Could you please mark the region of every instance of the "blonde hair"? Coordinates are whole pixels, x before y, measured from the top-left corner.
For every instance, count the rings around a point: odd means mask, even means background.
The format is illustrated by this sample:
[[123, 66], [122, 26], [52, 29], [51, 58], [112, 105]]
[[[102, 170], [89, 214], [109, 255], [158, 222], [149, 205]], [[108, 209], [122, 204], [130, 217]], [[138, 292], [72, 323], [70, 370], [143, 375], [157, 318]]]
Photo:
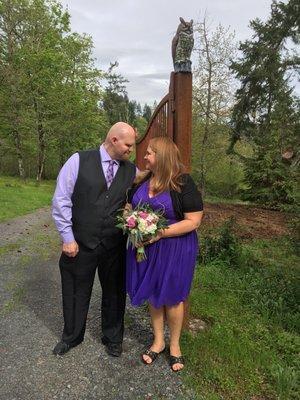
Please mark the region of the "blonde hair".
[[174, 142], [168, 137], [161, 136], [150, 139], [149, 146], [155, 154], [156, 158], [155, 169], [152, 173], [148, 171], [144, 171], [137, 177], [136, 182], [137, 183], [152, 175], [154, 178], [154, 185], [152, 189], [154, 193], [159, 193], [168, 190], [182, 191], [180, 188], [182, 184], [181, 176], [185, 172], [185, 168], [181, 162], [179, 150]]

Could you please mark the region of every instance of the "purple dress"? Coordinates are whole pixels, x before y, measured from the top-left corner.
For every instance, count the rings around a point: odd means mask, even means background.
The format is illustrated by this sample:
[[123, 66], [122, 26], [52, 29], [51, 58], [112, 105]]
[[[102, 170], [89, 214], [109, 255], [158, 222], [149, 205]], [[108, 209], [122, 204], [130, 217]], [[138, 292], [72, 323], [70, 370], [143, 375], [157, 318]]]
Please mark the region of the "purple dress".
[[[164, 238], [156, 242], [145, 247], [145, 251], [147, 259], [141, 262], [136, 262], [136, 250], [130, 245], [127, 251], [127, 266], [126, 281], [127, 291], [130, 297], [132, 305], [138, 306], [147, 301], [156, 308], [175, 305], [183, 301], [187, 298], [191, 287], [198, 249], [198, 242], [196, 230], [176, 237]], [[149, 196], [149, 181], [145, 181], [138, 189], [133, 196], [132, 203], [133, 209], [139, 203], [148, 203], [154, 210], [163, 209], [169, 224], [177, 223], [169, 192], [163, 192], [151, 198]]]

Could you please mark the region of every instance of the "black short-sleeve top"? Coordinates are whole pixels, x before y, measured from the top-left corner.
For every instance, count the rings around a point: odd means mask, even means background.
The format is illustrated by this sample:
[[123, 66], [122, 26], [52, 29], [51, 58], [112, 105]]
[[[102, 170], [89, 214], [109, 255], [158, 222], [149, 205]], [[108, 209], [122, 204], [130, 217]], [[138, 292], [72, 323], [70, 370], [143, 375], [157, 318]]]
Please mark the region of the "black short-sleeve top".
[[[191, 176], [188, 174], [183, 174], [182, 177], [183, 184], [181, 187], [181, 192], [170, 190], [170, 194], [175, 214], [177, 219], [180, 220], [184, 219], [184, 213], [194, 212], [198, 212], [203, 210], [203, 205], [201, 193], [199, 192], [195, 183]], [[128, 202], [131, 203], [134, 195], [136, 191], [149, 177], [148, 175], [145, 179], [138, 184], [132, 187], [128, 192]]]

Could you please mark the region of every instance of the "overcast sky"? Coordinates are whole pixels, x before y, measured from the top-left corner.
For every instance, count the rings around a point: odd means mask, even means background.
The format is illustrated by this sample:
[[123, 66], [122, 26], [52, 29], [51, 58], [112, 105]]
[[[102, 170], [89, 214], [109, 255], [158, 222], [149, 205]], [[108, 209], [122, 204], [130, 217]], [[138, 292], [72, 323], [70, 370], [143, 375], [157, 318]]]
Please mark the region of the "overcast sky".
[[71, 22], [72, 30], [81, 33], [86, 33], [92, 36], [94, 44], [94, 55], [96, 59], [96, 65], [101, 69], [107, 69], [110, 62], [119, 61], [118, 71], [130, 81], [127, 85], [129, 98], [138, 102], [152, 104], [154, 100], [160, 101], [168, 89], [169, 75], [173, 68], [171, 54], [171, 42], [178, 25], [180, 16], [188, 20], [193, 18], [195, 22], [200, 21], [206, 12], [213, 24], [221, 23], [225, 27], [230, 26], [235, 33], [237, 40], [244, 40], [250, 37], [249, 20], [259, 17], [264, 21], [270, 13], [271, 0], [131, 0], [61, 0], [62, 5], [67, 6], [71, 16]]

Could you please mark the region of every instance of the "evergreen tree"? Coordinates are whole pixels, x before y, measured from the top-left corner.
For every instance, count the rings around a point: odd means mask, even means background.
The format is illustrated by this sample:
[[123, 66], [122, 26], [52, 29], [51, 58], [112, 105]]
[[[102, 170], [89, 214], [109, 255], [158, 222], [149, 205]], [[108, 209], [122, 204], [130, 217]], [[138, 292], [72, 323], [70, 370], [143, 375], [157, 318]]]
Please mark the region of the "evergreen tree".
[[114, 68], [118, 67], [118, 63], [116, 62], [111, 65], [106, 75], [107, 83], [107, 87], [105, 91], [103, 103], [103, 107], [107, 115], [109, 122], [111, 125], [119, 121], [123, 121], [135, 127], [140, 132], [144, 132], [147, 122], [142, 114], [142, 110], [141, 105], [134, 100], [129, 100], [129, 99], [126, 87], [127, 79], [120, 74], [113, 72]]
[[146, 103], [143, 108], [143, 115], [142, 113], [143, 118], [147, 121], [148, 124], [150, 120], [152, 115], [152, 110], [150, 106]]
[[299, 44], [300, 23], [299, 0], [290, 0], [287, 4], [273, 1], [270, 18], [264, 23], [258, 19], [251, 21], [251, 26], [254, 31], [253, 40], [247, 40], [239, 46], [243, 56], [231, 65], [232, 70], [241, 82], [241, 86], [236, 93], [236, 103], [234, 107], [231, 121], [232, 127], [232, 135], [229, 153], [238, 154], [235, 150], [235, 145], [239, 140], [244, 139], [252, 144], [253, 154], [251, 158], [243, 158], [248, 186], [245, 197], [252, 200], [275, 206], [281, 203], [293, 203], [295, 199], [295, 174], [291, 166], [284, 161], [282, 155], [286, 148], [292, 148], [296, 158], [296, 133], [295, 128], [299, 123], [298, 99], [293, 93], [291, 77], [295, 77], [294, 73], [299, 65], [299, 58], [296, 53], [296, 49], [288, 50], [287, 45], [291, 43], [295, 45]]
[[114, 62], [116, 63], [111, 64], [109, 69], [106, 75], [107, 85], [104, 94], [103, 103], [103, 107], [107, 115], [108, 120], [110, 125], [112, 125], [119, 121], [126, 121], [128, 116], [128, 98], [126, 88], [126, 83], [129, 81], [120, 74], [113, 72], [114, 68], [118, 67], [118, 62]]

